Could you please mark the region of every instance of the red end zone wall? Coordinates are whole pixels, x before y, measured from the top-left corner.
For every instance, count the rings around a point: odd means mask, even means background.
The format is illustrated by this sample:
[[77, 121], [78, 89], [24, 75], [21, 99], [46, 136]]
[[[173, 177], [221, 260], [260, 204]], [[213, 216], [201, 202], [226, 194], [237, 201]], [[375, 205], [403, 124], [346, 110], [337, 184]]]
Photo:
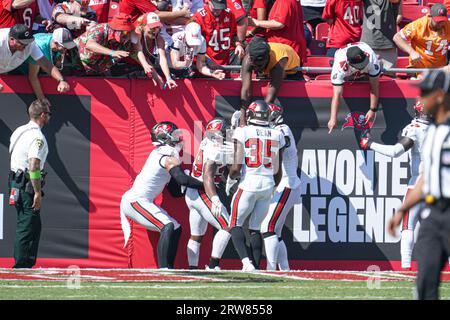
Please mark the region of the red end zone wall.
[[[129, 79], [73, 78], [69, 80], [72, 90], [66, 94], [87, 96], [91, 97], [90, 140], [90, 152], [88, 257], [84, 259], [59, 259], [40, 257], [36, 267], [66, 267], [73, 264], [82, 267], [117, 268], [156, 268], [156, 246], [158, 234], [148, 232], [138, 225], [132, 224], [132, 236], [128, 247], [124, 249], [119, 213], [119, 205], [122, 194], [130, 187], [135, 176], [139, 172], [152, 148], [149, 129], [157, 122], [165, 120], [173, 121], [181, 128], [187, 129], [193, 138], [194, 127], [199, 128], [216, 114], [216, 97], [234, 97], [233, 101], [239, 101], [241, 82], [232, 80], [217, 81], [201, 79], [178, 81], [179, 88], [171, 91], [157, 89], [149, 80]], [[398, 261], [355, 259], [350, 260], [328, 259], [303, 261], [299, 259], [291, 260], [291, 266], [295, 269], [366, 269], [368, 265], [377, 264], [383, 269], [397, 269], [399, 265]], [[187, 268], [186, 246], [189, 236], [189, 223], [188, 212], [183, 198], [174, 199], [166, 192], [157, 200], [183, 227], [176, 263], [177, 268]], [[301, 97], [330, 99], [332, 95], [332, 87], [328, 81], [284, 82], [279, 98], [297, 98]], [[387, 80], [380, 83], [380, 97], [387, 98], [414, 99], [419, 92], [410, 81], [393, 81]], [[1, 78], [5, 88], [3, 93], [32, 93], [25, 78], [11, 76]], [[367, 98], [369, 94], [368, 85], [360, 82], [346, 86], [344, 97], [349, 98]], [[211, 249], [212, 232], [209, 228], [202, 246], [199, 266], [206, 265]], [[253, 96], [265, 96], [267, 82], [255, 82], [253, 88]], [[43, 90], [49, 94], [57, 94], [55, 81], [48, 79], [43, 79]], [[240, 263], [233, 259], [224, 259], [223, 267], [240, 268]], [[0, 267], [11, 267], [13, 262], [12, 258], [0, 258]], [[62, 112], [71, 105], [53, 106], [53, 113]], [[191, 155], [197, 150], [199, 141], [194, 139], [190, 145]], [[325, 129], [326, 121], [320, 118], [319, 125]], [[302, 105], [298, 105], [298, 112], [302, 113]], [[51, 199], [47, 199], [47, 209], [51, 204]], [[6, 106], [13, 110], [15, 106]], [[339, 135], [338, 128], [334, 134]]]

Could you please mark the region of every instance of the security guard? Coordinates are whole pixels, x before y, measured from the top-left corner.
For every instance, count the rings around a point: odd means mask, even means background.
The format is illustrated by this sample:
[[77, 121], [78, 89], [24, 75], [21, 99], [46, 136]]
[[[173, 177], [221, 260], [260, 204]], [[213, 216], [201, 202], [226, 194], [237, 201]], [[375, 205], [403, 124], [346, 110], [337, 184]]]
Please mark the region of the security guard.
[[388, 227], [389, 233], [394, 236], [396, 228], [407, 211], [417, 203], [425, 201], [427, 205], [420, 213], [421, 225], [415, 251], [418, 264], [418, 272], [416, 282], [418, 299], [438, 299], [438, 291], [440, 279], [440, 273], [450, 255], [450, 73], [439, 69], [428, 72], [419, 86], [421, 90], [420, 98], [427, 113], [434, 118], [434, 123], [430, 125], [425, 137], [422, 149], [423, 163], [422, 173], [415, 186], [411, 195], [399, 209], [389, 222]]
[[10, 145], [9, 150], [11, 159], [9, 181], [10, 191], [9, 204], [14, 205], [17, 211], [17, 219], [16, 236], [14, 248], [14, 255], [15, 263], [13, 268], [29, 268], [33, 267], [36, 261], [41, 230], [40, 210], [41, 206], [43, 178], [43, 170], [48, 152], [48, 144], [41, 130], [44, 125], [48, 124], [51, 114], [48, 103], [41, 100], [35, 100], [30, 106], [28, 110], [30, 121], [28, 124], [21, 126], [14, 131], [10, 139]]

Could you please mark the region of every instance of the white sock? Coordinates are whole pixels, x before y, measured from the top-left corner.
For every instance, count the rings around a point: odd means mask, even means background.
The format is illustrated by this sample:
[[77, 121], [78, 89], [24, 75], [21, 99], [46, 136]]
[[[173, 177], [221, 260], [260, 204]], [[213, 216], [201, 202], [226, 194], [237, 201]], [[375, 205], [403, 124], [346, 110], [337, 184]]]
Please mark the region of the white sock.
[[251, 264], [251, 262], [249, 258], [247, 257], [241, 260], [243, 265], [245, 266], [247, 264]]
[[191, 239], [189, 239], [187, 247], [187, 249], [188, 263], [190, 267], [198, 267], [199, 256], [200, 248], [201, 243], [193, 240]]
[[278, 248], [278, 257], [277, 257], [279, 269], [282, 271], [286, 271], [290, 270], [289, 265], [287, 250], [286, 246], [283, 240], [282, 239], [279, 243]]
[[264, 244], [266, 255], [267, 265], [266, 270], [271, 271], [275, 271], [277, 266], [277, 261], [279, 244], [278, 237], [277, 235], [272, 235], [272, 236], [264, 238]]
[[215, 235], [213, 240], [211, 257], [219, 259], [221, 258], [226, 248], [230, 238], [231, 238], [231, 234], [228, 232], [224, 230], [219, 230]]
[[403, 230], [401, 233], [401, 260], [402, 268], [408, 268], [411, 266], [411, 262], [412, 254], [414, 243], [414, 234], [413, 230]]

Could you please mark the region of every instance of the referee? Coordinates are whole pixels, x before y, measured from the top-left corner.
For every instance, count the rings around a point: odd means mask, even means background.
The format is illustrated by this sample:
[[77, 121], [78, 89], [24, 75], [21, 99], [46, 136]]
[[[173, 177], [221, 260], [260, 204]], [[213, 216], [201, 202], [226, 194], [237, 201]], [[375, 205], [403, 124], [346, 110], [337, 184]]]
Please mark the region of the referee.
[[429, 299], [439, 299], [438, 291], [440, 280], [440, 274], [450, 254], [450, 73], [442, 70], [430, 70], [419, 85], [421, 90], [420, 97], [426, 112], [434, 118], [434, 123], [429, 126], [422, 148], [423, 166], [422, 172], [411, 195], [398, 210], [388, 224], [388, 230], [391, 235], [395, 236], [395, 230], [408, 210], [420, 201], [425, 201], [427, 205], [420, 213], [421, 225], [415, 250], [418, 266], [418, 271], [416, 280], [418, 299], [422, 300]]

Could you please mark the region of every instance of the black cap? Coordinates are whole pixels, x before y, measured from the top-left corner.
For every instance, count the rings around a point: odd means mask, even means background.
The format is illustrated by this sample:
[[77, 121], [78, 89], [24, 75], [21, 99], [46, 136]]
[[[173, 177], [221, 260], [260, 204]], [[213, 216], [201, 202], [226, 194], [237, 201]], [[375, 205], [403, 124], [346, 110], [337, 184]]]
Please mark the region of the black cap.
[[212, 4], [215, 10], [216, 9], [226, 9], [227, 7], [227, 1], [225, 0], [209, 0]]
[[253, 61], [260, 61], [265, 59], [269, 56], [270, 48], [265, 38], [258, 36], [254, 36], [247, 46], [246, 50], [250, 57]]
[[23, 44], [28, 44], [34, 41], [34, 38], [31, 31], [26, 25], [22, 24], [17, 24], [12, 27], [11, 27], [9, 32], [9, 36], [17, 40]]
[[359, 47], [356, 45], [348, 48], [346, 54], [348, 63], [353, 67], [360, 70], [364, 69], [368, 64], [369, 63], [369, 59], [365, 52]]
[[421, 82], [416, 85], [423, 91], [429, 91], [442, 90], [448, 94], [450, 87], [450, 73], [441, 69], [435, 69], [433, 70], [427, 70], [424, 74], [424, 76]]

